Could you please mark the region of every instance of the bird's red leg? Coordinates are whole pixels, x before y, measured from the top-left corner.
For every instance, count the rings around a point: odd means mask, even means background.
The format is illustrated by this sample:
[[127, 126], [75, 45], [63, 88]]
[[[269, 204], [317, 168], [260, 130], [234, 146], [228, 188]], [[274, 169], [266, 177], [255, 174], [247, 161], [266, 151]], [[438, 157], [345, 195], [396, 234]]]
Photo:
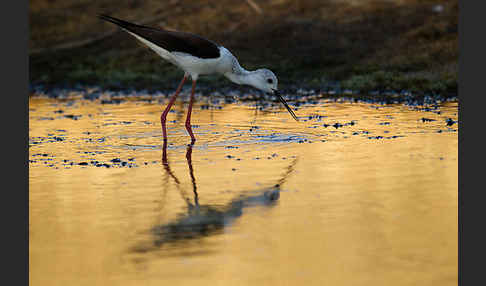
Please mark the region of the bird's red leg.
[[163, 134], [163, 138], [165, 142], [167, 140], [166, 123], [166, 119], [167, 115], [175, 101], [177, 97], [180, 92], [183, 85], [187, 77], [185, 74], [179, 85], [175, 93], [170, 100], [169, 103], [161, 115], [161, 122]]
[[195, 88], [196, 84], [196, 80], [193, 80], [192, 88], [191, 93], [188, 110], [185, 126], [191, 138], [191, 145], [195, 143], [196, 140], [194, 134], [193, 134], [190, 121], [191, 121], [192, 105], [193, 105]]

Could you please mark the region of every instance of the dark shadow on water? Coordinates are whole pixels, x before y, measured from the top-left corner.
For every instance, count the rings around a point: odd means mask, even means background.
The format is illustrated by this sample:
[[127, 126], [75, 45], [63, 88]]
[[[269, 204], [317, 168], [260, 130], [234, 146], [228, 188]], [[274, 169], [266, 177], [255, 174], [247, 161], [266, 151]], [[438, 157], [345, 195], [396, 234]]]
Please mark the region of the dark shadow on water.
[[280, 191], [282, 186], [293, 171], [298, 158], [295, 158], [287, 167], [281, 177], [277, 179], [275, 185], [268, 187], [251, 191], [251, 195], [241, 195], [234, 199], [225, 205], [205, 205], [199, 203], [199, 196], [197, 189], [196, 179], [192, 163], [192, 145], [188, 145], [186, 152], [186, 157], [192, 184], [192, 200], [184, 188], [182, 188], [180, 181], [171, 169], [167, 157], [167, 143], [164, 141], [162, 156], [162, 162], [165, 173], [164, 185], [167, 185], [169, 177], [174, 180], [176, 188], [180, 193], [187, 206], [187, 211], [181, 214], [174, 220], [164, 224], [156, 225], [150, 230], [153, 237], [153, 243], [151, 247], [136, 247], [133, 252], [142, 252], [155, 251], [165, 244], [174, 244], [187, 242], [202, 237], [221, 233], [224, 228], [230, 225], [233, 221], [241, 216], [244, 208], [255, 206], [259, 206], [272, 207], [276, 205], [280, 196]]

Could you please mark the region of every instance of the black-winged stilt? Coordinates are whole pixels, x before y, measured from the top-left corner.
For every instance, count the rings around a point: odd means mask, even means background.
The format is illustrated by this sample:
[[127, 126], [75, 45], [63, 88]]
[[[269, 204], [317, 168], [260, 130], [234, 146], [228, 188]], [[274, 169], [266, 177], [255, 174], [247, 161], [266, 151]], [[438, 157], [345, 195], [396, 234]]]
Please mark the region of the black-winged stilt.
[[144, 26], [135, 24], [100, 13], [99, 18], [114, 23], [156, 52], [161, 57], [180, 68], [184, 71], [184, 76], [175, 92], [161, 116], [161, 122], [164, 142], [167, 140], [166, 127], [166, 117], [171, 107], [175, 101], [187, 77], [191, 76], [193, 82], [185, 126], [191, 138], [191, 145], [196, 140], [192, 131], [190, 121], [196, 83], [199, 75], [216, 74], [222, 74], [230, 80], [235, 83], [243, 85], [249, 85], [263, 91], [277, 96], [295, 120], [298, 120], [293, 111], [279, 93], [277, 87], [278, 81], [274, 73], [268, 69], [260, 69], [253, 71], [248, 71], [241, 66], [235, 56], [226, 48], [200, 36], [184, 32], [169, 31], [163, 29]]

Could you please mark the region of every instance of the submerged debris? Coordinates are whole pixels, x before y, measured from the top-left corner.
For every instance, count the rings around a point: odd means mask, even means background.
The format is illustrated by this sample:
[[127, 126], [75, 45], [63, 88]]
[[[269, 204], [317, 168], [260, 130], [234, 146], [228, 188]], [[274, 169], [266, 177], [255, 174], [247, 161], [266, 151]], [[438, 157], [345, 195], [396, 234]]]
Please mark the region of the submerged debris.
[[449, 119], [446, 119], [446, 122], [447, 126], [451, 126], [457, 122], [455, 121], [451, 118], [447, 118]]

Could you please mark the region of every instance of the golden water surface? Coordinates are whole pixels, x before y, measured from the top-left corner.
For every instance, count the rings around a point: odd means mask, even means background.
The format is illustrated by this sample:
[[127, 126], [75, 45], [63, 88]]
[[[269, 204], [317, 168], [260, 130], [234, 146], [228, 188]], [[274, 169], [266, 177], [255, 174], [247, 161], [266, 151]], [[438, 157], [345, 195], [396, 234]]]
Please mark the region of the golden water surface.
[[[457, 102], [441, 104], [434, 108], [326, 101], [300, 107], [296, 112], [301, 121], [295, 122], [283, 108], [256, 112], [255, 107], [239, 104], [220, 105], [207, 107], [196, 105], [192, 117], [197, 143], [191, 148], [184, 126], [185, 118], [183, 104], [176, 105], [168, 117], [169, 145], [162, 145], [160, 113], [166, 102], [129, 99], [114, 104], [78, 99], [57, 100], [32, 96], [29, 105], [29, 261], [30, 285], [374, 285], [456, 285], [458, 274], [458, 143]], [[447, 126], [448, 118], [455, 123]]]

